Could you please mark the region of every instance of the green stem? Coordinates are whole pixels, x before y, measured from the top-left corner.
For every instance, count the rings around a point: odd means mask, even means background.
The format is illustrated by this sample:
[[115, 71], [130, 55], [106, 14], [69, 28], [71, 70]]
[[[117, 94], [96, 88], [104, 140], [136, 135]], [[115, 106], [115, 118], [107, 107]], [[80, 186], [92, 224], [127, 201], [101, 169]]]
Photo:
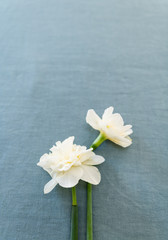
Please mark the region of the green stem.
[[72, 187], [72, 205], [77, 205], [77, 201], [76, 192], [76, 188], [74, 187]]
[[100, 133], [96, 139], [95, 140], [90, 147], [90, 148], [94, 148], [92, 149], [94, 150], [106, 140], [106, 137], [102, 134]]
[[[87, 240], [93, 240], [93, 231], [92, 214], [92, 185], [89, 183], [87, 183]], [[94, 148], [92, 149], [94, 150], [106, 140], [106, 137], [100, 133], [99, 135], [90, 147], [90, 148]]]
[[70, 240], [78, 240], [78, 207], [77, 205], [76, 190], [74, 186], [72, 189], [72, 204], [71, 219], [71, 236]]

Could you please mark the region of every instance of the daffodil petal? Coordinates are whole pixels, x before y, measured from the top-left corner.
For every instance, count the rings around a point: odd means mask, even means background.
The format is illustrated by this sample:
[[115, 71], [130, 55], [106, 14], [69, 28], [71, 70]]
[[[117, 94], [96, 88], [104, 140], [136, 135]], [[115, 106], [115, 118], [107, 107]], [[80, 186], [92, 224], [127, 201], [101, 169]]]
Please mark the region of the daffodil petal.
[[53, 172], [50, 168], [44, 167], [43, 168], [44, 170], [48, 172], [51, 177], [53, 177]]
[[61, 173], [56, 177], [58, 178], [56, 178], [60, 186], [67, 188], [75, 187], [74, 186], [78, 183], [81, 178], [81, 177], [83, 174], [83, 169], [80, 167], [73, 167], [68, 171], [64, 172], [63, 174]]
[[93, 149], [89, 149], [85, 151], [79, 155], [81, 164], [83, 161], [84, 163], [85, 165], [86, 160], [87, 160], [93, 156], [95, 155], [93, 151], [91, 150]]
[[133, 131], [134, 130], [130, 129], [128, 130], [123, 133], [122, 134], [123, 137], [125, 137], [133, 133]]
[[121, 126], [125, 125], [124, 124], [124, 123], [123, 119], [119, 113], [116, 113], [112, 115], [112, 121], [115, 121], [115, 124]]
[[105, 160], [102, 156], [98, 155], [95, 155], [91, 157], [91, 158], [84, 162], [85, 165], [98, 165], [104, 162]]
[[113, 142], [117, 144], [118, 145], [119, 145], [125, 148], [126, 147], [130, 146], [132, 143], [131, 139], [127, 137], [116, 136], [112, 135], [110, 138], [110, 134], [108, 139]]
[[106, 109], [105, 110], [102, 116], [103, 121], [105, 119], [106, 119], [110, 118], [112, 115], [114, 108], [112, 106]]
[[44, 154], [40, 159], [41, 160], [37, 163], [38, 164], [36, 165], [41, 167], [46, 171], [52, 176], [52, 171], [50, 167], [49, 168], [48, 163], [49, 155], [48, 154]]
[[132, 128], [132, 125], [125, 125], [125, 127], [124, 125], [122, 129], [125, 131], [130, 130], [128, 129]]
[[61, 151], [68, 154], [72, 149], [73, 145], [74, 137], [75, 136], [70, 137], [66, 139], [62, 142], [61, 149]]
[[82, 178], [81, 176], [81, 180], [88, 182], [94, 185], [96, 185], [100, 183], [101, 177], [99, 170], [95, 167], [94, 166], [82, 165], [83, 173]]
[[127, 142], [121, 141], [120, 140], [120, 144], [117, 144], [123, 147], [124, 148], [125, 148], [131, 145], [132, 143], [132, 141]]
[[101, 120], [99, 116], [97, 115], [93, 109], [89, 109], [91, 110], [88, 110], [86, 118], [86, 122], [95, 129], [98, 130], [100, 130], [100, 124]]
[[72, 136], [68, 138], [63, 141], [62, 144], [67, 144], [70, 145], [68, 144], [72, 145], [75, 137], [73, 136]]
[[44, 194], [46, 194], [52, 191], [55, 186], [57, 185], [57, 181], [56, 178], [54, 178], [50, 180], [44, 187]]
[[42, 155], [39, 162], [37, 164], [38, 166], [43, 167], [46, 165], [48, 157], [48, 154], [46, 153]]

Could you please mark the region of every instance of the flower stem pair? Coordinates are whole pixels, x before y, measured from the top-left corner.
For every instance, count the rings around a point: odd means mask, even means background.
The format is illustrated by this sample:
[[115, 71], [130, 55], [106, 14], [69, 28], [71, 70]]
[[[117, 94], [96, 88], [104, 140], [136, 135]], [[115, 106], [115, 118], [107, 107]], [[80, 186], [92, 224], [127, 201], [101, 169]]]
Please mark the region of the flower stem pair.
[[[71, 240], [78, 240], [78, 210], [76, 194], [76, 189], [74, 186], [72, 189], [72, 203], [71, 222]], [[87, 240], [93, 240], [93, 231], [92, 214], [92, 184], [88, 183], [87, 184]], [[99, 135], [90, 147], [91, 148], [94, 150], [102, 143], [106, 140], [106, 137], [100, 133]]]

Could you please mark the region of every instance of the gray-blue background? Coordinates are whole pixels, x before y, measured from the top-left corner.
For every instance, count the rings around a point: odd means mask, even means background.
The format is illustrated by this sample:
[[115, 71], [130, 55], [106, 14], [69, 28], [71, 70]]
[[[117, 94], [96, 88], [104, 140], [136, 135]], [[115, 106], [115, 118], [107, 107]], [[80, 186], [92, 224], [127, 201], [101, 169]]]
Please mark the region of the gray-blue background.
[[[0, 1], [0, 190], [0, 240], [68, 240], [70, 233], [70, 217], [71, 191], [58, 186], [49, 195], [43, 195], [43, 187], [50, 179], [49, 175], [36, 165], [41, 155], [46, 152], [58, 140], [63, 140], [71, 135], [75, 135], [77, 144], [90, 145], [98, 133], [85, 123], [85, 118], [88, 108], [93, 108], [101, 115], [104, 109], [112, 104], [115, 108], [115, 112], [121, 113], [126, 123], [133, 125], [133, 145], [127, 149], [123, 149], [110, 142], [105, 142], [96, 152], [104, 156], [107, 161], [99, 167], [103, 178], [99, 186], [94, 187], [93, 198], [94, 240], [166, 240], [168, 235], [168, 138], [168, 27], [168, 0], [129, 0], [125, 1], [119, 0], [31, 0], [27, 1], [19, 0]], [[85, 182], [80, 182], [78, 189], [79, 217], [79, 240], [85, 240], [86, 222], [86, 201]]]

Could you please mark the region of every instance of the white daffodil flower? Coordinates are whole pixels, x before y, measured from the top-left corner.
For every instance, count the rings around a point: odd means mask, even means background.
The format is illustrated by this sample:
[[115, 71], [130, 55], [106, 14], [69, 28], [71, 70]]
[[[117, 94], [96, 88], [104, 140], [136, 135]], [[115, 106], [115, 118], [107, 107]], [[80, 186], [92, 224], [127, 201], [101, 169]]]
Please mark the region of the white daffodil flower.
[[100, 183], [101, 177], [99, 170], [92, 165], [97, 165], [102, 163], [106, 160], [101, 156], [97, 155], [91, 150], [93, 149], [88, 149], [84, 146], [73, 144], [74, 137], [70, 137], [65, 140], [61, 143], [60, 141], [56, 142], [56, 146], [54, 146], [49, 150], [52, 151], [48, 154], [44, 154], [40, 159], [40, 161], [36, 164], [41, 167], [45, 170], [50, 174], [52, 178], [44, 187], [44, 194], [48, 193], [53, 190], [54, 187], [58, 184], [63, 187], [68, 188], [74, 187], [78, 183], [80, 179], [90, 183], [96, 185]]
[[103, 140], [108, 139], [113, 142], [123, 147], [127, 147], [131, 145], [132, 143], [132, 139], [128, 136], [133, 133], [132, 126], [133, 125], [125, 125], [124, 127], [124, 123], [123, 119], [119, 113], [117, 113], [113, 114], [114, 107], [110, 107], [105, 110], [103, 116], [102, 114], [102, 118], [99, 117], [93, 109], [88, 110], [86, 118], [86, 122], [95, 129], [100, 131], [100, 135], [99, 140], [100, 138]]

